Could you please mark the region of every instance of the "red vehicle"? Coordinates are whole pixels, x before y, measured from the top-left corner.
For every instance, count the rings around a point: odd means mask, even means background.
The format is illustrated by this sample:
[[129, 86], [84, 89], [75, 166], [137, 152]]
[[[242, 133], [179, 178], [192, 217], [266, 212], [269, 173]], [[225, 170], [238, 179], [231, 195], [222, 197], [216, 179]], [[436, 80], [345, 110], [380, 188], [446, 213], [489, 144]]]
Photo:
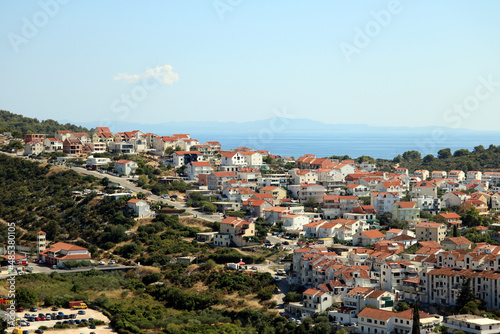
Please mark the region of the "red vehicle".
[[35, 321], [40, 321], [40, 318], [39, 317], [35, 317]]
[[41, 316], [40, 319], [41, 321], [45, 321], [46, 319], [46, 317], [45, 316]]
[[17, 310], [17, 312], [24, 312], [24, 308], [22, 307], [18, 307]]

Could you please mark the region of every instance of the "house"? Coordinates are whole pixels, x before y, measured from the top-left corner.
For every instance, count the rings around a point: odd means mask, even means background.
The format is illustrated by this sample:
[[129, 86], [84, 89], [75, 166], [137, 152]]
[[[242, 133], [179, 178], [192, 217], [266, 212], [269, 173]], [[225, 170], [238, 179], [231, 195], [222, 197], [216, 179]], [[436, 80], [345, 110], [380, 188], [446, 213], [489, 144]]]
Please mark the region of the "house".
[[310, 219], [307, 215], [299, 214], [291, 214], [283, 216], [282, 221], [282, 228], [286, 230], [302, 230], [304, 225], [306, 225], [310, 223]]
[[82, 247], [62, 242], [57, 242], [49, 247], [38, 254], [38, 260], [42, 263], [50, 265], [55, 265], [59, 268], [64, 268], [64, 263], [68, 261], [91, 261], [91, 255], [87, 248]]
[[89, 153], [91, 154], [98, 153], [102, 153], [106, 152], [106, 144], [104, 143], [94, 143], [90, 142], [85, 144], [83, 149], [85, 153]]
[[452, 191], [443, 195], [442, 200], [444, 207], [449, 208], [453, 206], [459, 206], [469, 198], [469, 195], [466, 194], [460, 191]]
[[332, 304], [332, 296], [324, 291], [317, 289], [309, 288], [302, 293], [302, 303], [291, 302], [286, 306], [286, 310], [296, 317], [300, 318], [308, 316], [312, 316], [318, 312], [325, 312]]
[[418, 271], [416, 265], [408, 261], [387, 261], [381, 266], [380, 271], [380, 283], [381, 289], [393, 292], [397, 292], [403, 290], [399, 288], [403, 285], [403, 280], [409, 279], [418, 278]]
[[75, 138], [68, 138], [63, 141], [63, 153], [71, 155], [75, 155], [82, 154], [83, 150], [83, 146], [79, 139]]
[[435, 184], [429, 181], [421, 181], [423, 182], [418, 182], [413, 185], [410, 194], [412, 197], [416, 197], [424, 195], [433, 197], [437, 197], [437, 188]]
[[479, 215], [487, 215], [489, 210], [487, 204], [480, 200], [467, 200], [461, 204], [460, 207], [460, 213], [466, 213], [469, 209], [474, 208], [478, 210]]
[[373, 191], [378, 192], [384, 192], [397, 193], [401, 196], [402, 196], [405, 190], [399, 181], [383, 181], [379, 183], [378, 183]]
[[298, 198], [301, 203], [308, 202], [306, 201], [311, 200], [317, 203], [323, 203], [323, 198], [326, 192], [326, 190], [324, 186], [316, 184], [301, 184], [298, 193]]
[[447, 230], [446, 225], [440, 223], [432, 222], [419, 222], [415, 227], [416, 237], [418, 241], [435, 241], [439, 243], [446, 237], [446, 232]]
[[[367, 307], [362, 310], [358, 315], [358, 325], [359, 333], [364, 334], [372, 334], [407, 333], [411, 333], [413, 324], [413, 308], [402, 312], [394, 312], [385, 310], [381, 310]], [[436, 326], [440, 325], [441, 320], [433, 316], [422, 311], [419, 311], [420, 325], [420, 333], [431, 333]]]
[[221, 152], [221, 166], [228, 167], [246, 166], [247, 164], [246, 160], [243, 154], [239, 152]]
[[403, 245], [405, 249], [407, 249], [411, 247], [417, 243], [417, 240], [415, 236], [413, 236], [406, 234], [401, 234], [388, 239], [388, 240], [393, 241], [399, 243]]
[[237, 217], [228, 217], [220, 222], [220, 229], [219, 233], [214, 236], [214, 242], [213, 242], [215, 246], [228, 247], [235, 245], [237, 247], [241, 247], [245, 246], [248, 242], [247, 240], [252, 238], [255, 234], [255, 224], [253, 223]]
[[43, 152], [44, 148], [43, 142], [40, 140], [35, 140], [33, 141], [28, 142], [25, 144], [24, 155], [23, 153], [24, 156], [37, 155]]
[[357, 314], [363, 309], [368, 306], [372, 308], [387, 310], [392, 310], [392, 308], [396, 299], [394, 294], [388, 291], [380, 290], [373, 288], [357, 286], [353, 288], [346, 291], [342, 294], [342, 301], [345, 307], [351, 308], [355, 309]]
[[175, 151], [172, 155], [173, 161], [173, 165], [176, 167], [180, 167], [186, 165], [187, 165], [192, 162], [196, 162], [204, 160], [203, 159], [203, 154], [197, 151]]
[[482, 172], [478, 171], [468, 171], [466, 175], [466, 181], [470, 182], [474, 180], [481, 180], [482, 178]]
[[400, 193], [378, 192], [371, 192], [371, 204], [380, 215], [386, 212], [392, 212], [392, 205], [396, 202], [400, 201]]
[[359, 197], [366, 197], [370, 196], [370, 189], [366, 186], [359, 184], [350, 184], [346, 186], [346, 190], [347, 194]]
[[49, 150], [52, 151], [58, 151], [63, 150], [63, 143], [60, 139], [52, 138], [45, 138], [43, 142], [44, 147]]
[[136, 169], [138, 168], [138, 164], [136, 162], [129, 160], [122, 159], [115, 162], [114, 167], [115, 172], [120, 175], [124, 175], [128, 176], [135, 173]]
[[121, 141], [119, 142], [109, 142], [108, 145], [110, 152], [121, 154], [134, 154], [136, 153], [134, 144], [125, 141]]
[[239, 187], [235, 188], [225, 188], [222, 190], [221, 197], [222, 200], [227, 200], [231, 202], [244, 202], [251, 198], [254, 193], [252, 189], [244, 187]]
[[305, 184], [315, 184], [318, 180], [318, 174], [308, 169], [293, 169], [289, 171], [292, 180], [292, 184], [296, 185]]
[[378, 241], [385, 239], [385, 235], [379, 231], [377, 230], [370, 230], [368, 231], [361, 231], [355, 234], [353, 238], [354, 242], [354, 244], [359, 245], [364, 247], [370, 245], [372, 245]]
[[209, 190], [215, 190], [219, 191], [222, 190], [222, 185], [227, 181], [236, 179], [236, 174], [232, 172], [211, 172], [207, 177], [207, 185]]
[[424, 181], [428, 179], [430, 175], [428, 170], [416, 170], [414, 173], [415, 176], [420, 178], [423, 182]]
[[[375, 242], [373, 245], [373, 248], [375, 251], [389, 253], [393, 253], [398, 254], [404, 251], [406, 247], [405, 246], [404, 244], [393, 240], [384, 240], [386, 239]], [[405, 237], [412, 238], [410, 237], [405, 235]], [[414, 237], [415, 241], [416, 243], [416, 239]]]
[[270, 194], [276, 199], [282, 199], [287, 197], [287, 191], [284, 189], [277, 186], [267, 186], [260, 189], [259, 192], [265, 194]]
[[394, 203], [392, 207], [392, 218], [397, 221], [406, 222], [411, 226], [416, 225], [420, 220], [420, 210], [417, 206], [417, 202], [403, 202], [399, 201]]
[[449, 213], [440, 213], [436, 216], [439, 218], [441, 218], [445, 220], [447, 224], [455, 225], [455, 224], [459, 226], [457, 227], [460, 227], [462, 222], [461, 220], [461, 216], [453, 212]]
[[191, 161], [187, 166], [187, 174], [189, 179], [192, 180], [197, 180], [199, 174], [210, 174], [213, 170], [209, 162], [205, 161]]
[[451, 170], [448, 175], [448, 178], [453, 180], [456, 182], [460, 182], [465, 180], [465, 174], [463, 171], [459, 170]]
[[445, 171], [432, 171], [431, 174], [431, 179], [437, 179], [441, 178], [445, 179], [447, 176], [447, 172]]
[[150, 206], [149, 205], [146, 201], [138, 199], [129, 199], [131, 200], [127, 201], [127, 206], [132, 209], [134, 213], [138, 215], [138, 218], [142, 218], [155, 217], [155, 213], [150, 210]]
[[245, 162], [245, 166], [253, 168], [261, 168], [263, 164], [263, 157], [261, 153], [253, 151], [241, 152], [243, 156]]
[[43, 144], [45, 137], [45, 135], [43, 134], [25, 134], [25, 138], [24, 140], [25, 144], [26, 144], [33, 141], [41, 141]]
[[55, 134], [55, 138], [60, 140], [64, 142], [66, 139], [71, 138], [75, 138], [72, 131], [56, 131]]
[[441, 243], [444, 249], [449, 250], [467, 250], [471, 249], [472, 243], [471, 241], [464, 237], [445, 237], [445, 238]]
[[87, 160], [86, 161], [86, 166], [87, 166], [93, 169], [98, 169], [98, 168], [103, 166], [107, 166], [112, 163], [110, 158], [95, 158], [92, 156], [88, 156]]

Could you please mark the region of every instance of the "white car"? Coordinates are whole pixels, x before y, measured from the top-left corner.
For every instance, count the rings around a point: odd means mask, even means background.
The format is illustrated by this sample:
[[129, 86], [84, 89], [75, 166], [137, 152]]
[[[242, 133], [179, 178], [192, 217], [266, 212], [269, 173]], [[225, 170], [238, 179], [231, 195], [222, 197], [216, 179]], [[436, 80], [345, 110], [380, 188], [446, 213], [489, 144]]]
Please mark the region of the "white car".
[[101, 260], [100, 262], [99, 260], [99, 265], [105, 265], [106, 263], [105, 262]]
[[113, 260], [111, 260], [107, 263], [110, 265], [114, 265], [115, 263], [115, 261]]

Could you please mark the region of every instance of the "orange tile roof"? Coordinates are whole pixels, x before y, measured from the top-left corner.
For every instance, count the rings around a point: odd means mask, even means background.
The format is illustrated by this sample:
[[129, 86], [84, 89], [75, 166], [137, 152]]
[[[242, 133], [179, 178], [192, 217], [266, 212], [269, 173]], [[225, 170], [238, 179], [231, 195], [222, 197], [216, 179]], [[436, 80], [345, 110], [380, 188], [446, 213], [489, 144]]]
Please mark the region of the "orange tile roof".
[[464, 237], [447, 237], [443, 240], [448, 240], [452, 242], [457, 245], [469, 245], [473, 243], [466, 238]]
[[380, 238], [385, 238], [385, 235], [380, 232], [381, 231], [375, 230], [372, 230], [368, 231], [361, 231], [360, 233], [371, 239]]
[[402, 208], [415, 208], [417, 203], [415, 202], [396, 202], [396, 204], [400, 206]]

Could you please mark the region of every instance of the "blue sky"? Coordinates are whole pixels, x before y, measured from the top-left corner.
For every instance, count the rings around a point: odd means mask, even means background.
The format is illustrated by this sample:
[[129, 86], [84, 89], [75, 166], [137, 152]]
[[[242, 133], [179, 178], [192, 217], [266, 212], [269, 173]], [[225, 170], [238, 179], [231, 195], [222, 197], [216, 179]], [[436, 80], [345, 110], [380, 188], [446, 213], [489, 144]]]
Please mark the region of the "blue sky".
[[288, 117], [303, 117], [324, 122], [392, 126], [442, 126], [490, 130], [495, 130], [500, 119], [500, 42], [498, 38], [500, 2], [496, 1], [338, 1], [260, 1], [238, 0], [176, 1], [97, 1], [41, 0], [37, 1], [2, 1], [0, 7], [0, 108], [39, 119], [111, 122], [115, 120], [145, 123], [200, 120], [245, 121], [264, 119], [283, 114]]

